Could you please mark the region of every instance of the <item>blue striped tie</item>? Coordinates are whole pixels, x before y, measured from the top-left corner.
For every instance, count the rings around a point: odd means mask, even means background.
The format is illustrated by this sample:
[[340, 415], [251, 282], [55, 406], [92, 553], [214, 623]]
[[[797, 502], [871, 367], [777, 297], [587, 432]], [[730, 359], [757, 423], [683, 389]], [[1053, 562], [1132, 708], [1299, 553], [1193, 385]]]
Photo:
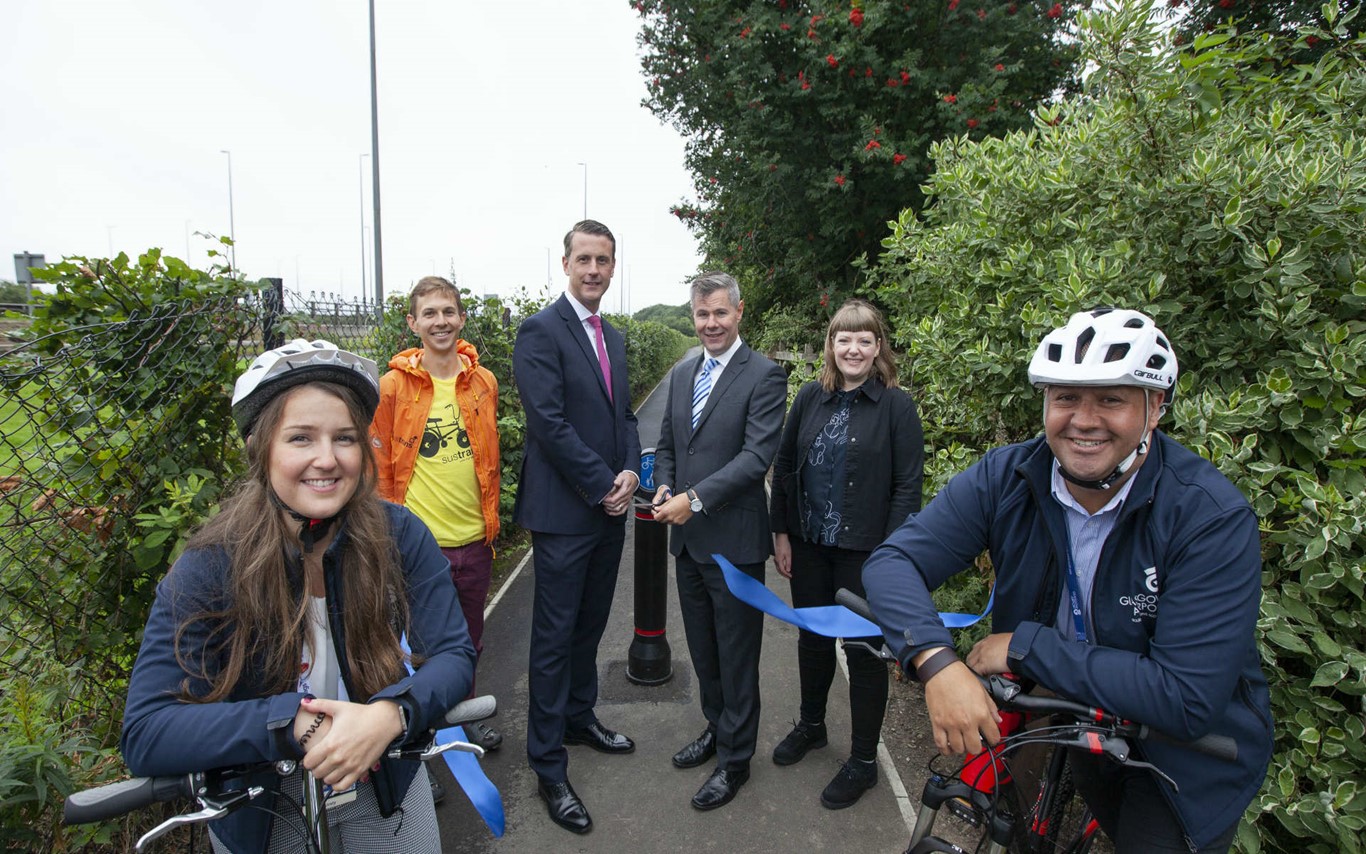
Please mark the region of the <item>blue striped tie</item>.
[[697, 426], [711, 389], [712, 383], [712, 372], [719, 364], [719, 360], [715, 358], [708, 358], [702, 371], [697, 378], [695, 383], [692, 401], [692, 415], [691, 424], [694, 431]]

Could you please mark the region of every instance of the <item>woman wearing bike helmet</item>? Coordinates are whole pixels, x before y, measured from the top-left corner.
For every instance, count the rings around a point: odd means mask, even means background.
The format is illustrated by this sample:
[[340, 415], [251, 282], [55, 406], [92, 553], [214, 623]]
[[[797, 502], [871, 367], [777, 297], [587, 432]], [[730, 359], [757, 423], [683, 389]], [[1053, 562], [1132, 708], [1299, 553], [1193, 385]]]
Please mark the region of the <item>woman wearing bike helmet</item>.
[[[873, 611], [904, 667], [923, 681], [935, 741], [943, 753], [976, 752], [1000, 739], [995, 708], [974, 676], [1012, 671], [1061, 695], [1144, 724], [1179, 742], [1217, 733], [1237, 742], [1236, 760], [1211, 757], [1178, 743], [1147, 740], [1134, 753], [1166, 774], [1174, 785], [1141, 767], [1113, 764], [1080, 749], [1070, 752], [1077, 788], [1121, 853], [1227, 851], [1241, 815], [1262, 783], [1272, 747], [1269, 695], [1256, 647], [1261, 565], [1258, 522], [1246, 498], [1214, 466], [1156, 429], [1175, 387], [1178, 360], [1169, 342], [1149, 317], [1136, 311], [1101, 309], [1078, 313], [1043, 339], [1029, 364], [1029, 381], [1043, 391], [1044, 436], [989, 451], [977, 464], [952, 479], [921, 512], [892, 534], [865, 564], [863, 578]], [[992, 633], [959, 662], [929, 593], [985, 551], [989, 552], [996, 578]]]
[[[296, 759], [332, 788], [327, 817], [348, 850], [435, 851], [440, 847], [431, 795], [421, 763], [380, 758], [388, 747], [436, 728], [447, 710], [469, 693], [474, 653], [442, 555], [424, 525], [408, 511], [377, 499], [375, 459], [366, 435], [379, 398], [376, 364], [325, 342], [297, 340], [259, 356], [236, 383], [232, 413], [246, 441], [247, 475], [208, 522], [197, 530], [159, 588], [130, 681], [121, 747], [132, 774], [171, 775], [278, 759]], [[274, 804], [239, 810], [210, 825], [216, 851], [300, 850], [304, 845], [297, 808], [283, 801], [298, 795], [299, 778], [293, 775]], [[271, 771], [248, 782], [279, 790], [282, 779]], [[415, 673], [408, 675], [400, 635], [410, 642]]]

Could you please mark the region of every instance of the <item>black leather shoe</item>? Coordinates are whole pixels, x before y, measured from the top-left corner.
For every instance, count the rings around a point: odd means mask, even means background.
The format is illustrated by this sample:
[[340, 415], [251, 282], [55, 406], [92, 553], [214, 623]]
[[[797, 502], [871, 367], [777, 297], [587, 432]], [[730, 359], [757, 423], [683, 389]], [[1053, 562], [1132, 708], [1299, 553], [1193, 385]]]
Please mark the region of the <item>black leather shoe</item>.
[[568, 781], [552, 782], [540, 778], [538, 788], [539, 796], [545, 801], [551, 820], [560, 826], [577, 834], [583, 834], [592, 830], [592, 820], [587, 810], [572, 788]]
[[716, 735], [714, 730], [708, 728], [696, 739], [685, 746], [672, 757], [672, 762], [675, 767], [682, 769], [692, 768], [702, 765], [716, 754]]
[[430, 784], [434, 805], [440, 805], [446, 796], [444, 786], [433, 777], [430, 780]]
[[749, 778], [749, 770], [717, 769], [692, 798], [691, 803], [694, 808], [704, 811], [720, 807], [730, 802], [735, 796], [740, 788]]
[[563, 745], [587, 745], [601, 752], [612, 754], [622, 754], [634, 752], [635, 744], [630, 738], [608, 729], [596, 721], [583, 729], [567, 729], [563, 738]]

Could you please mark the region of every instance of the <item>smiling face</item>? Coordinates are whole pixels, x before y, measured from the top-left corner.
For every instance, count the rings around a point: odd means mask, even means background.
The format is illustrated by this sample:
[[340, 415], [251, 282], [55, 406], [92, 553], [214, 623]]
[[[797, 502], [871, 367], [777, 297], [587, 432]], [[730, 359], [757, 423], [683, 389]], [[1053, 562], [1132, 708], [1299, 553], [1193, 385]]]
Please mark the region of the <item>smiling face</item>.
[[[1060, 465], [1071, 475], [1081, 480], [1098, 481], [1108, 476], [1156, 426], [1161, 414], [1162, 392], [1149, 392], [1146, 407], [1144, 389], [1132, 386], [1050, 386], [1045, 389], [1046, 399], [1044, 425], [1046, 439]], [[1093, 490], [1068, 482], [1069, 489], [1081, 504], [1093, 512], [1103, 506], [1116, 489], [1132, 476], [1146, 458], [1146, 454], [1138, 457], [1129, 471], [1108, 490]], [[1093, 509], [1090, 505], [1098, 500], [1100, 504]]]
[[858, 387], [870, 376], [875, 366], [875, 360], [881, 349], [880, 343], [875, 333], [871, 331], [841, 331], [834, 334], [831, 344], [835, 364], [842, 378], [843, 386], [846, 390]]
[[338, 514], [357, 491], [363, 465], [364, 432], [355, 423], [346, 403], [341, 398], [318, 386], [304, 385], [287, 393], [279, 424], [269, 437], [268, 482], [282, 503], [300, 514], [313, 519], [329, 518]]
[[564, 271], [569, 278], [568, 288], [571, 295], [590, 311], [597, 312], [602, 297], [609, 288], [615, 265], [613, 241], [606, 236], [575, 232], [571, 236], [569, 252], [562, 260]]
[[705, 295], [694, 297], [692, 307], [695, 330], [706, 352], [714, 357], [724, 354], [734, 343], [738, 337], [738, 330], [743, 311], [743, 300], [734, 305], [726, 288], [720, 288]]
[[415, 313], [407, 315], [407, 323], [411, 331], [419, 337], [425, 350], [440, 355], [453, 353], [466, 319], [455, 299], [450, 294], [435, 290], [416, 298]]

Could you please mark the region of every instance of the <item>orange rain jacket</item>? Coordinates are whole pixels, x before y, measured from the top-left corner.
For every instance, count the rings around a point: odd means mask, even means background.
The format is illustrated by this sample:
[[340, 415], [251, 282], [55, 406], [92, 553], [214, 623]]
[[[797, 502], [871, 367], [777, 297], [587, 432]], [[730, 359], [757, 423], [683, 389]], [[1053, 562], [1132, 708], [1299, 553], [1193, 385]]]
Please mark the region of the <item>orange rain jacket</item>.
[[[403, 505], [421, 443], [434, 393], [431, 378], [421, 364], [424, 351], [421, 347], [402, 351], [388, 362], [389, 371], [380, 379], [380, 402], [370, 429], [379, 469], [378, 490], [381, 498]], [[498, 382], [492, 373], [479, 365], [477, 349], [461, 338], [457, 343], [457, 353], [462, 362], [462, 370], [456, 379], [455, 394], [471, 445], [481, 499], [481, 509], [485, 524], [485, 544], [491, 544], [499, 530], [500, 458], [497, 430]]]

